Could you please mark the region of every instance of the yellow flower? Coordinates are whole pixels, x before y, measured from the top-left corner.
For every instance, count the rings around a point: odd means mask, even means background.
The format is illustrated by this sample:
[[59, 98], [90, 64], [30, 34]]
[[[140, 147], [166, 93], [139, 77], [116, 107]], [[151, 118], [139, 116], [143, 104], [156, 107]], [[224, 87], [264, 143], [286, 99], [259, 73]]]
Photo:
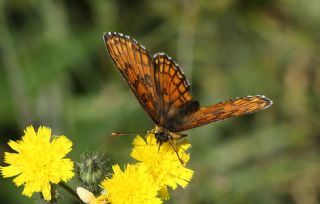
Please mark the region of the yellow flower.
[[146, 167], [143, 165], [132, 165], [128, 164], [124, 172], [121, 171], [119, 165], [115, 165], [112, 167], [114, 173], [111, 179], [105, 179], [101, 184], [107, 193], [108, 201], [112, 204], [158, 204], [162, 203], [161, 199], [157, 197], [157, 193], [159, 189], [159, 187], [156, 183], [151, 175], [147, 171]]
[[[148, 134], [145, 141], [142, 137], [138, 136], [135, 138], [133, 143], [134, 147], [131, 153], [131, 156], [146, 166], [148, 170], [153, 177], [158, 183], [161, 188], [160, 194], [161, 194], [163, 198], [168, 198], [168, 194], [166, 186], [176, 189], [178, 185], [185, 188], [191, 179], [193, 175], [193, 171], [189, 169], [182, 165], [175, 151], [169, 142], [163, 143], [159, 148], [159, 144], [157, 144], [154, 134]], [[185, 164], [189, 161], [190, 156], [186, 152], [191, 146], [191, 144], [185, 141], [183, 142], [174, 144], [178, 152], [179, 156]]]
[[24, 130], [25, 135], [18, 142], [11, 141], [7, 144], [18, 153], [13, 153], [5, 152], [5, 163], [10, 165], [5, 167], [0, 167], [1, 173], [3, 177], [10, 177], [17, 176], [12, 180], [18, 186], [25, 185], [22, 194], [31, 197], [34, 192], [41, 192], [45, 200], [51, 200], [51, 184], [56, 184], [62, 181], [66, 181], [72, 178], [74, 174], [73, 171], [73, 162], [67, 158], [63, 158], [67, 153], [71, 151], [72, 142], [64, 136], [51, 137], [51, 129], [47, 127], [39, 127], [38, 131], [37, 133], [31, 125]]
[[106, 194], [103, 194], [98, 197], [95, 197], [93, 193], [81, 187], [78, 187], [76, 190], [79, 197], [84, 203], [93, 204], [107, 204], [107, 199]]

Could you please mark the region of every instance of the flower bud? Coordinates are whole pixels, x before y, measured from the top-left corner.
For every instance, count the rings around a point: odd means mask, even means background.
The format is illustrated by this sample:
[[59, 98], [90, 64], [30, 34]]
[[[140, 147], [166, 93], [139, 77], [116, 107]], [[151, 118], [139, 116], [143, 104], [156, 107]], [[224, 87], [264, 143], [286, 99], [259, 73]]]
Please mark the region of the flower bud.
[[87, 189], [97, 195], [99, 194], [101, 190], [99, 184], [100, 186], [101, 181], [108, 176], [111, 172], [111, 168], [112, 164], [111, 159], [106, 157], [105, 155], [100, 153], [95, 152], [93, 153], [82, 154], [81, 158], [81, 162], [77, 163], [77, 171], [78, 177], [84, 188]]

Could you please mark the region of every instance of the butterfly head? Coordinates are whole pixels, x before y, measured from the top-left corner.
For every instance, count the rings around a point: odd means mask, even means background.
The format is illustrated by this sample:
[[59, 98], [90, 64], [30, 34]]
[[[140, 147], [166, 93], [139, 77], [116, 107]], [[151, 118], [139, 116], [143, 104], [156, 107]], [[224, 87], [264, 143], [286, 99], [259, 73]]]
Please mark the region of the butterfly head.
[[169, 131], [167, 131], [163, 128], [156, 126], [155, 131], [155, 137], [157, 141], [157, 144], [161, 145], [160, 146], [164, 143], [168, 141], [170, 138], [171, 140], [171, 136]]
[[154, 130], [155, 137], [157, 141], [158, 144], [161, 145], [164, 143], [169, 141], [170, 142], [174, 141], [187, 136], [186, 134], [177, 133], [173, 132], [171, 132], [168, 130], [164, 128], [157, 126], [156, 126]]

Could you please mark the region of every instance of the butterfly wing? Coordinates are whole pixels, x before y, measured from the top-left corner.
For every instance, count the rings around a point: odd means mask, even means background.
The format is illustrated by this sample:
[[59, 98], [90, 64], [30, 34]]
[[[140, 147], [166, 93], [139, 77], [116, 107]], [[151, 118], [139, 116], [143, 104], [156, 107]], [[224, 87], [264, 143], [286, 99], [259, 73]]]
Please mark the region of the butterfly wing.
[[191, 93], [189, 84], [184, 74], [177, 64], [173, 61], [170, 57], [163, 53], [158, 53], [154, 55], [153, 60], [155, 71], [155, 82], [158, 98], [157, 104], [160, 118], [159, 123], [160, 127], [168, 128], [171, 123], [170, 119], [177, 115], [181, 113], [185, 113], [190, 110], [195, 110], [199, 108], [198, 102], [192, 100], [193, 98]]
[[243, 115], [253, 113], [257, 111], [262, 110], [271, 106], [272, 105], [272, 101], [264, 96], [257, 95], [255, 96], [250, 96], [239, 98], [233, 99], [215, 104], [210, 106], [200, 108], [196, 111], [192, 112], [188, 114], [177, 116], [175, 122], [172, 126], [170, 130], [174, 132], [178, 132], [205, 125], [205, 124], [229, 118]]
[[184, 74], [177, 64], [169, 57], [166, 54], [158, 53], [152, 58], [147, 50], [133, 39], [118, 33], [109, 33], [104, 34], [105, 44], [116, 66], [142, 106], [156, 124], [173, 132], [178, 132], [201, 126], [211, 122], [255, 112], [266, 108], [272, 105], [272, 101], [264, 96], [250, 96], [233, 99], [206, 107], [199, 108], [199, 101], [194, 101], [191, 93], [189, 84]]
[[114, 63], [142, 106], [156, 124], [159, 124], [158, 108], [156, 103], [157, 99], [157, 94], [155, 80], [154, 81], [155, 75], [153, 63], [152, 58], [147, 50], [143, 46], [139, 45], [137, 41], [129, 37], [119, 33], [112, 32], [104, 33], [104, 40], [108, 51], [114, 62]]

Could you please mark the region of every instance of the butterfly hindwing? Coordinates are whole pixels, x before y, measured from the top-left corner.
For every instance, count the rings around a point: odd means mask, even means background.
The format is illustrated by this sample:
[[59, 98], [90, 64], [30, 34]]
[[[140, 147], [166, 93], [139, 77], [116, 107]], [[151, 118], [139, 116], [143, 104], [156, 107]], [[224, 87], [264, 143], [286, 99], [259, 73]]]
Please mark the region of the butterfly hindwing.
[[170, 130], [174, 132], [184, 131], [193, 128], [197, 127], [213, 122], [226, 119], [231, 117], [235, 117], [243, 115], [252, 113], [267, 108], [272, 105], [272, 101], [264, 96], [257, 95], [255, 96], [249, 96], [240, 98], [232, 99], [209, 106], [205, 107], [202, 107], [196, 111], [189, 113], [191, 114], [186, 114], [178, 116], [176, 123]]
[[155, 74], [154, 69], [153, 62], [152, 58], [149, 53], [144, 47], [140, 45], [133, 39], [128, 36], [123, 35], [118, 33], [113, 33], [109, 32], [109, 33], [104, 34], [104, 40], [108, 51], [114, 62], [114, 63], [140, 103], [155, 123], [158, 124], [159, 122], [158, 108], [156, 103], [158, 96], [157, 97], [156, 87], [154, 79]]

